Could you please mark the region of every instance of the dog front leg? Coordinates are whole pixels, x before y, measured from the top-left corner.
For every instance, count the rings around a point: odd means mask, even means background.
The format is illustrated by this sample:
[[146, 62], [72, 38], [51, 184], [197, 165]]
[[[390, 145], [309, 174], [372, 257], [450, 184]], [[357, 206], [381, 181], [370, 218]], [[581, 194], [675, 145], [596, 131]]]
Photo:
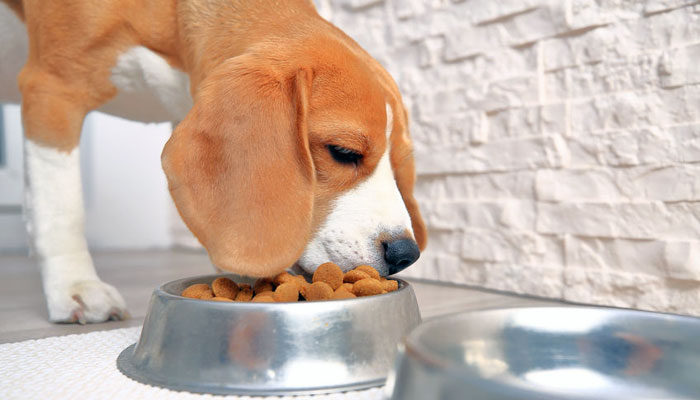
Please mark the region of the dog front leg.
[[25, 133], [25, 206], [28, 232], [32, 241], [32, 247], [39, 261], [42, 279], [50, 320], [54, 322], [99, 322], [111, 319], [124, 319], [127, 315], [124, 301], [115, 288], [101, 281], [96, 273], [84, 234], [84, 215], [78, 146], [80, 131], [85, 113], [71, 101], [45, 90], [38, 90], [31, 85], [23, 85], [23, 101], [22, 110]]

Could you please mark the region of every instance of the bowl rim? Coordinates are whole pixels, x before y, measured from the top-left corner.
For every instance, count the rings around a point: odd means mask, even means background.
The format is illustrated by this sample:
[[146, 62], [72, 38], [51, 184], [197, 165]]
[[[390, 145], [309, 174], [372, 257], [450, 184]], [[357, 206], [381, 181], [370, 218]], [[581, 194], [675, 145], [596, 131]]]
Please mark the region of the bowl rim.
[[310, 301], [280, 302], [262, 303], [264, 302], [235, 302], [213, 301], [209, 299], [196, 299], [184, 297], [166, 290], [166, 286], [174, 286], [185, 282], [190, 281], [212, 278], [212, 280], [218, 277], [226, 277], [237, 276], [234, 274], [208, 274], [184, 278], [164, 283], [155, 289], [153, 295], [170, 300], [190, 302], [192, 304], [200, 304], [209, 308], [213, 305], [228, 307], [237, 306], [235, 307], [267, 308], [284, 306], [285, 307], [304, 306], [304, 304], [334, 304], [337, 302], [377, 301], [377, 299], [388, 299], [382, 296], [400, 296], [404, 290], [408, 290], [410, 283], [403, 279], [394, 277], [389, 279], [395, 280], [399, 282], [399, 289], [383, 294], [342, 299], [334, 299]]
[[460, 368], [462, 364], [431, 351], [419, 340], [430, 328], [442, 322], [452, 319], [459, 321], [486, 314], [511, 311], [540, 310], [563, 310], [576, 312], [582, 310], [595, 310], [605, 312], [623, 312], [629, 315], [642, 316], [646, 318], [650, 318], [662, 316], [667, 319], [676, 320], [700, 325], [700, 317], [696, 317], [669, 313], [623, 308], [619, 307], [575, 304], [570, 306], [565, 304], [554, 306], [545, 305], [541, 306], [504, 307], [500, 306], [474, 310], [450, 313], [425, 320], [405, 337], [399, 344], [401, 350], [405, 352], [407, 356], [413, 357], [433, 368], [439, 368], [443, 369], [451, 367]]

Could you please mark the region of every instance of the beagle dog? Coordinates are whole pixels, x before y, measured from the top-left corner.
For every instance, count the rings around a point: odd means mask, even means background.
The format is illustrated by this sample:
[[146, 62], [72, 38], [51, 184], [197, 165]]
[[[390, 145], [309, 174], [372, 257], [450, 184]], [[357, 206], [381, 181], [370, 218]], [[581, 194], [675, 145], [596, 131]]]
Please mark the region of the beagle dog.
[[[177, 124], [161, 155], [172, 199], [185, 223], [206, 249], [213, 264], [220, 269], [250, 276], [272, 276], [295, 264], [310, 274], [320, 264], [331, 260], [347, 270], [361, 264], [371, 264], [383, 275], [393, 274], [413, 263], [426, 244], [426, 230], [413, 194], [415, 174], [407, 116], [397, 86], [388, 73], [352, 39], [318, 15], [311, 0], [104, 0], [0, 0], [0, 25], [10, 32], [0, 38], [0, 72], [16, 75], [21, 99], [25, 141], [26, 201], [27, 227], [41, 270], [50, 319], [57, 322], [95, 322], [124, 317], [125, 303], [117, 291], [97, 277], [85, 238], [78, 147], [84, 115], [94, 109], [141, 121], [173, 121]], [[16, 87], [1, 87], [0, 102], [16, 99]]]

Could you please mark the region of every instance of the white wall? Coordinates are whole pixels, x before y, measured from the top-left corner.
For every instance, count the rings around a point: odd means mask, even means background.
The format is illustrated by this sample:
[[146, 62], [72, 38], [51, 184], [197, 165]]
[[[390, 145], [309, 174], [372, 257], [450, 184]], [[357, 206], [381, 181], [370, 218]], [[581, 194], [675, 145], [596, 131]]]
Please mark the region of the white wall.
[[104, 249], [169, 247], [172, 243], [170, 231], [170, 198], [165, 177], [160, 164], [161, 151], [171, 132], [170, 123], [152, 124], [138, 123], [99, 113], [91, 113], [86, 120], [81, 145], [81, 156], [86, 212], [86, 233], [90, 247]]
[[[81, 164], [86, 214], [86, 233], [89, 245], [94, 249], [133, 249], [170, 247], [173, 243], [172, 226], [181, 224], [170, 199], [164, 174], [160, 165], [161, 151], [171, 132], [170, 124], [145, 124], [133, 122], [99, 113], [90, 113], [86, 119], [81, 140]], [[27, 249], [28, 244], [21, 210], [23, 187], [21, 155], [22, 151], [22, 138], [19, 106], [7, 104], [4, 108], [6, 133], [8, 138], [8, 154], [19, 161], [11, 163], [17, 170], [0, 170], [0, 251]], [[7, 175], [19, 179], [5, 179]]]
[[417, 266], [408, 269], [409, 275], [588, 303], [609, 304], [700, 315], [700, 68], [700, 6], [697, 1], [675, 0], [566, 0], [487, 1], [483, 0], [319, 0], [320, 11], [378, 58], [397, 79], [412, 114], [412, 128], [419, 179], [416, 190], [430, 231], [430, 245]]

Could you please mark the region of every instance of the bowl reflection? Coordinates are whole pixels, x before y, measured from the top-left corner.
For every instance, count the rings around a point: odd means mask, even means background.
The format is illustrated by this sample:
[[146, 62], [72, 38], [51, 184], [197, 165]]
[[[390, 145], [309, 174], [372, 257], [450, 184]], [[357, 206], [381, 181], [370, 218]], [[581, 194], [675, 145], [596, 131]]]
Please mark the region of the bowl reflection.
[[700, 366], [700, 320], [695, 318], [628, 310], [591, 307], [542, 307], [489, 310], [449, 316], [424, 323], [411, 334], [400, 348], [399, 361], [389, 389], [392, 399], [463, 399], [466, 393], [473, 400], [490, 399], [510, 400], [521, 399], [700, 399], [700, 381], [697, 377]]

